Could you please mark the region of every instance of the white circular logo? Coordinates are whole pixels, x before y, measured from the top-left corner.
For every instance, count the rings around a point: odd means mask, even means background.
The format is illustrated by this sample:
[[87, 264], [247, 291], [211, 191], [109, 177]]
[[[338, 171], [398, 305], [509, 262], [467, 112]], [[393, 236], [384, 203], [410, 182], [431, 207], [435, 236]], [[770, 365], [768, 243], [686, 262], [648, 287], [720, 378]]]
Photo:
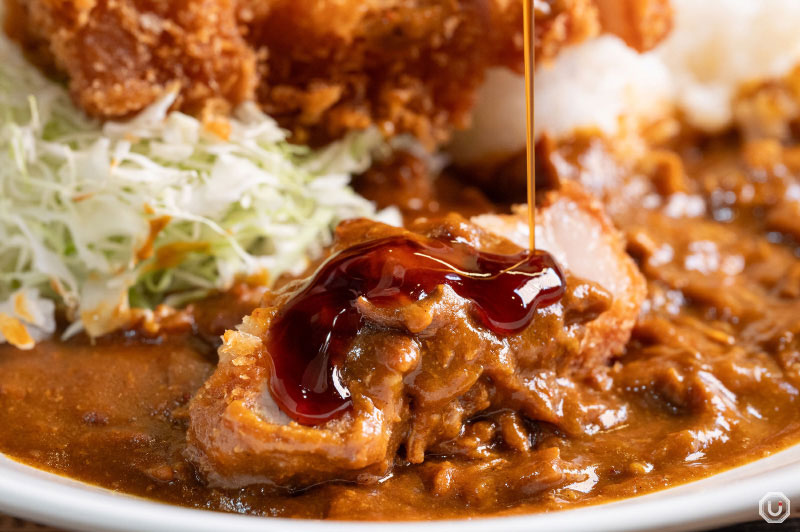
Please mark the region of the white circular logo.
[[769, 492], [760, 499], [759, 504], [759, 515], [768, 523], [775, 524], [784, 522], [788, 517], [790, 513], [790, 501], [782, 492]]

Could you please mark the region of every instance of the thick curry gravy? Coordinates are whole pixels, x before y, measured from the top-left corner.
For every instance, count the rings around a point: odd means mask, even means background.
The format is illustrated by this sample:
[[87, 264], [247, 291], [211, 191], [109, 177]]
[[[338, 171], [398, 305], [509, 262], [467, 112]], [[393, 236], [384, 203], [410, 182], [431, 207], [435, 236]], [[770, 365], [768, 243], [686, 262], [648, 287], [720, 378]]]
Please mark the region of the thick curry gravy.
[[[155, 339], [137, 332], [89, 342], [83, 339], [43, 343], [30, 353], [0, 346], [0, 450], [24, 462], [119, 491], [186, 506], [261, 515], [342, 519], [424, 519], [542, 511], [633, 496], [699, 478], [772, 453], [800, 440], [800, 421], [796, 415], [800, 393], [800, 263], [784, 213], [793, 206], [785, 199], [799, 172], [793, 151], [773, 142], [703, 141], [621, 156], [598, 137], [584, 137], [559, 145], [541, 146], [539, 162], [552, 179], [579, 179], [603, 197], [610, 214], [628, 238], [629, 249], [648, 280], [649, 297], [626, 353], [611, 365], [594, 371], [582, 386], [601, 392], [597, 401], [611, 412], [626, 409], [628, 421], [612, 430], [569, 436], [545, 424], [530, 423], [531, 451], [498, 442], [497, 435], [509, 421], [510, 412], [483, 413], [443, 452], [430, 454], [422, 465], [406, 465], [400, 457], [391, 477], [378, 484], [331, 483], [294, 493], [267, 487], [226, 490], [206, 488], [184, 456], [187, 403], [214, 368], [214, 354], [207, 341], [255, 305], [256, 297], [245, 289], [173, 319]], [[430, 200], [414, 196], [414, 205]], [[597, 182], [598, 167], [606, 178]]]

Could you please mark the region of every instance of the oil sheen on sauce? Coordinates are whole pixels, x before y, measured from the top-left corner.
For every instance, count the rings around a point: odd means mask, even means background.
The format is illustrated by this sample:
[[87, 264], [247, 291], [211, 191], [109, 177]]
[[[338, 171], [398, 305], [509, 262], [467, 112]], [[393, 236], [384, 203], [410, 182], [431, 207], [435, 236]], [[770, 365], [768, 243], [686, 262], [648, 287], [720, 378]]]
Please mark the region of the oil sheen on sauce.
[[[401, 306], [423, 299], [439, 285], [448, 285], [460, 296], [471, 301], [476, 314], [485, 327], [499, 335], [510, 335], [522, 331], [530, 324], [537, 309], [557, 302], [564, 294], [564, 276], [553, 258], [545, 252], [536, 250], [513, 255], [500, 255], [481, 252], [465, 244], [445, 239], [431, 239], [418, 236], [397, 236], [364, 243], [340, 252], [322, 266], [302, 291], [290, 300], [271, 324], [267, 349], [271, 358], [270, 391], [278, 406], [293, 419], [301, 424], [314, 425], [333, 419], [351, 407], [350, 395], [342, 376], [342, 365], [356, 335], [365, 322], [355, 304], [362, 296], [373, 305], [391, 307]], [[531, 0], [524, 0], [525, 30], [529, 224], [530, 228], [530, 250], [535, 250], [533, 115], [533, 68]]]

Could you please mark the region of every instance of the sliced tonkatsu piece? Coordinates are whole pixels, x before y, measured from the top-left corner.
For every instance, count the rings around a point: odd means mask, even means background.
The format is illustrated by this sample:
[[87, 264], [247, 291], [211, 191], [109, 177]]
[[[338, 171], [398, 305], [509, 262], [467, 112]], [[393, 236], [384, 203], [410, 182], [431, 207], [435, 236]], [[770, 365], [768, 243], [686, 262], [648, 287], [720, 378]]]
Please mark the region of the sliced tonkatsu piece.
[[[296, 488], [334, 479], [369, 481], [389, 472], [402, 445], [401, 457], [413, 463], [422, 462], [428, 449], [459, 436], [465, 423], [477, 414], [504, 409], [519, 412], [528, 419], [555, 424], [568, 433], [583, 435], [623, 420], [624, 414], [588, 405], [600, 390], [578, 385], [620, 351], [632, 327], [645, 291], [643, 279], [624, 249], [623, 242], [595, 202], [575, 184], [566, 184], [564, 191], [548, 193], [538, 213], [542, 229], [539, 247], [550, 247], [558, 265], [546, 255], [530, 255], [522, 251], [524, 214], [478, 218], [475, 224], [455, 215], [437, 220], [419, 220], [407, 230], [360, 219], [340, 225], [333, 256], [314, 275], [267, 296], [263, 304], [234, 331], [226, 332], [218, 369], [190, 405], [189, 456], [212, 485], [231, 487], [263, 482]], [[538, 269], [520, 271], [517, 263], [538, 265]], [[425, 262], [427, 271], [408, 266], [415, 261]], [[518, 311], [532, 301], [527, 318]], [[517, 299], [506, 299], [510, 285]], [[440, 275], [439, 281], [430, 282], [430, 275]]]

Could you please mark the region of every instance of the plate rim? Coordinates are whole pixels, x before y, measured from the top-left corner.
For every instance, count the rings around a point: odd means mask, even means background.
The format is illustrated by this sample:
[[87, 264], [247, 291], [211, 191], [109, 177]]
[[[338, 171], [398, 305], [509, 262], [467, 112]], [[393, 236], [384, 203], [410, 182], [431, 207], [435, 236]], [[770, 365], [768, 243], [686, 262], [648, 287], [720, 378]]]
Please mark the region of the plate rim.
[[[130, 532], [142, 530], [159, 530], [203, 532], [231, 531], [244, 532], [266, 531], [285, 532], [348, 532], [366, 530], [406, 530], [411, 522], [418, 528], [440, 532], [465, 532], [490, 529], [512, 532], [539, 529], [555, 532], [579, 530], [591, 520], [593, 532], [612, 531], [688, 530], [720, 526], [758, 518], [758, 500], [769, 491], [783, 491], [789, 498], [800, 497], [800, 442], [771, 455], [686, 484], [623, 500], [572, 509], [532, 514], [457, 520], [378, 522], [304, 520], [287, 518], [258, 517], [179, 507], [112, 491], [28, 466], [0, 453], [0, 510], [11, 515], [53, 526], [75, 530], [114, 532]], [[725, 484], [726, 476], [734, 480]]]

